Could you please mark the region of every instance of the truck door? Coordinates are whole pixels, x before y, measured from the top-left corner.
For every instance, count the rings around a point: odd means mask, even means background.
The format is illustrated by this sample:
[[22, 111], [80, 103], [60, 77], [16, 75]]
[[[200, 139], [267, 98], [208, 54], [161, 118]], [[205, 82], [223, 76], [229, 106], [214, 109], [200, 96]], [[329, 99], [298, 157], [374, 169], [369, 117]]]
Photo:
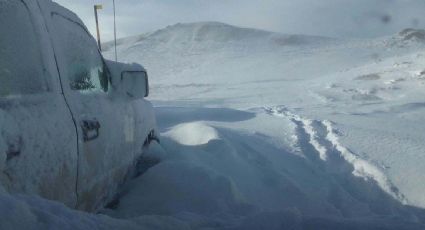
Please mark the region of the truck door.
[[39, 17], [40, 11], [35, 0], [0, 0], [0, 151], [0, 182], [10, 193], [17, 193], [36, 194], [48, 199], [60, 201], [71, 207], [76, 207], [77, 148], [77, 138], [74, 123], [61, 91], [52, 48], [49, 39], [43, 20]]
[[59, 6], [53, 6], [49, 15], [48, 24], [49, 30], [52, 37], [63, 88], [67, 100], [74, 115], [77, 125], [79, 142], [78, 175], [77, 192], [79, 209], [86, 210], [93, 210], [102, 206], [113, 196], [119, 184], [123, 180], [135, 158], [134, 129], [135, 124], [134, 112], [125, 100], [115, 97], [110, 84], [110, 73], [97, 47], [96, 42], [79, 19], [71, 12]]

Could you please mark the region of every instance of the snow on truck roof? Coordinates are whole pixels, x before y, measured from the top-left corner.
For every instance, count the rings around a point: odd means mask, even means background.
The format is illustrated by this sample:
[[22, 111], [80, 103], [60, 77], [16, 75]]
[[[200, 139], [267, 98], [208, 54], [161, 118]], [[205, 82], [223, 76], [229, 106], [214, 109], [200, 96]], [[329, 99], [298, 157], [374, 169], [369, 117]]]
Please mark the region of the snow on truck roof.
[[57, 3], [52, 1], [53, 0], [37, 0], [40, 1], [49, 1], [50, 3], [51, 8], [50, 9], [51, 14], [57, 14], [70, 20], [80, 25], [86, 32], [90, 34], [90, 33], [88, 29], [78, 15], [68, 9]]

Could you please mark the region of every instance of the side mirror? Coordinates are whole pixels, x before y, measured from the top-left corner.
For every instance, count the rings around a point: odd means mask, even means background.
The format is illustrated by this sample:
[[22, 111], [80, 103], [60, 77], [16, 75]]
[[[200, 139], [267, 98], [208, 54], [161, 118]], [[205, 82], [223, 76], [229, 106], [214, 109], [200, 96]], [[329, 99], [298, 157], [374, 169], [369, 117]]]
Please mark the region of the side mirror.
[[149, 94], [149, 89], [148, 76], [146, 72], [147, 71], [123, 71], [121, 74], [121, 85], [124, 92], [131, 97], [138, 98], [143, 98], [148, 96]]

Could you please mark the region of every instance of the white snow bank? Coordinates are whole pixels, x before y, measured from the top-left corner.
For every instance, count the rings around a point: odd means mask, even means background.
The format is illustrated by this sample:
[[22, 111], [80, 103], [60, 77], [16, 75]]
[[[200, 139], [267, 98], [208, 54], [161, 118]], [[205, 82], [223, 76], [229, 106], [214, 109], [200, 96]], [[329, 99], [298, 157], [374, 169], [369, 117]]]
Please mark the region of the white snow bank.
[[31, 196], [2, 194], [0, 185], [0, 230], [55, 230], [59, 229], [68, 230], [151, 230], [175, 230], [177, 229], [188, 230], [187, 224], [174, 218], [165, 216], [156, 216], [150, 215], [142, 216], [129, 220], [116, 219], [100, 214], [94, 214], [82, 212], [70, 209], [62, 204], [37, 197]]
[[169, 137], [173, 140], [180, 144], [185, 145], [193, 146], [198, 145], [202, 145], [219, 138], [217, 131], [213, 128], [201, 122], [195, 122], [191, 123], [187, 123], [178, 125], [172, 128], [167, 132], [162, 135]]
[[89, 230], [93, 229], [97, 230], [110, 229], [143, 229], [133, 222], [121, 220], [113, 219], [104, 215], [95, 215], [72, 210], [61, 204], [35, 197], [15, 195], [14, 196], [2, 194], [0, 197], [0, 215], [1, 219], [0, 224], [0, 229], [5, 230], [11, 229], [16, 230], [65, 229], [63, 230]]

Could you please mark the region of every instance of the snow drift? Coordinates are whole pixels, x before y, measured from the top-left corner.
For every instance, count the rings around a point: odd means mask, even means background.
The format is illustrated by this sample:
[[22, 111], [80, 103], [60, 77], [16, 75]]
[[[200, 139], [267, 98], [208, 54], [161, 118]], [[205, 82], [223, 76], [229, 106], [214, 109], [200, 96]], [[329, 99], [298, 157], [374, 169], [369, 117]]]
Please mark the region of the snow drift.
[[216, 130], [213, 128], [202, 123], [196, 122], [194, 123], [188, 123], [180, 124], [175, 127], [171, 128], [170, 130], [163, 134], [163, 136], [168, 137], [180, 144], [185, 145], [194, 145], [192, 146], [206, 144], [211, 141], [219, 138]]

